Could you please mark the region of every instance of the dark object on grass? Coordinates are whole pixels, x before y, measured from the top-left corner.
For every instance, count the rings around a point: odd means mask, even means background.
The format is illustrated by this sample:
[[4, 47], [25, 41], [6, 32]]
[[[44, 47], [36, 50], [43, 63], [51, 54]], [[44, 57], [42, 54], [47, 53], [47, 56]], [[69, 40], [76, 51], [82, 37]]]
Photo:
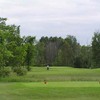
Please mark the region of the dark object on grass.
[[47, 84], [47, 82], [48, 81], [44, 80], [44, 84]]

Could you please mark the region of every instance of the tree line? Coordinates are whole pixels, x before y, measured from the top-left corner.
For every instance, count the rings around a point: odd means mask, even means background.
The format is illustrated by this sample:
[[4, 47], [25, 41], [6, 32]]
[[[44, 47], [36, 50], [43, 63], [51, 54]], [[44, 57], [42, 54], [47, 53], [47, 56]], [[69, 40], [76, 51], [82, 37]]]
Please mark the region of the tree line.
[[0, 67], [1, 69], [5, 67], [10, 66], [13, 68], [18, 67], [25, 66], [28, 71], [30, 70], [30, 66], [43, 66], [47, 65], [56, 66], [69, 66], [77, 68], [95, 68], [100, 67], [100, 34], [99, 32], [95, 32], [93, 37], [92, 40], [92, 44], [90, 45], [84, 46], [86, 45], [80, 45], [80, 43], [78, 43], [76, 37], [69, 35], [65, 37], [67, 38], [57, 37], [46, 37], [42, 36], [40, 40], [36, 40], [36, 37], [32, 36], [25, 36], [21, 37], [20, 34], [20, 26], [12, 25], [7, 25], [6, 23], [7, 19], [5, 18], [0, 18]]

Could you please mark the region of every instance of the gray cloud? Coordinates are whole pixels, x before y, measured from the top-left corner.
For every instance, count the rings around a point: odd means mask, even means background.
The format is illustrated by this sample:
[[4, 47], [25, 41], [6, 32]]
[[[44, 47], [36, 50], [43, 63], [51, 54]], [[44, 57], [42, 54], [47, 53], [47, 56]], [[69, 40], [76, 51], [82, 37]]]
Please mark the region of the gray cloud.
[[76, 36], [78, 40], [81, 44], [85, 44], [90, 43], [92, 37], [94, 32], [95, 31], [100, 29], [100, 7], [99, 5], [100, 1], [98, 0], [83, 0], [85, 1], [79, 0], [0, 0], [0, 17], [4, 17], [8, 18], [8, 24], [12, 24], [21, 25], [21, 36], [26, 35], [34, 35], [38, 38], [39, 38], [44, 35], [45, 36], [59, 36], [66, 37], [68, 34]]

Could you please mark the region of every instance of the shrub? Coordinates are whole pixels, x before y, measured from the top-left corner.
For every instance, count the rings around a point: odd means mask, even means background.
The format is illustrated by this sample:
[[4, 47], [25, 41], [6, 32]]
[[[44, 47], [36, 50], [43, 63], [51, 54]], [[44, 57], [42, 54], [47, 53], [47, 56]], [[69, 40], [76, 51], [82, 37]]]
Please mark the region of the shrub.
[[29, 66], [27, 66], [27, 70], [30, 71], [31, 71], [31, 67]]
[[11, 72], [11, 68], [9, 67], [3, 67], [5, 68], [1, 68], [0, 71], [0, 77], [4, 77], [9, 76]]
[[13, 71], [17, 73], [18, 76], [22, 76], [27, 74], [27, 69], [23, 67], [16, 67], [12, 69], [14, 70]]

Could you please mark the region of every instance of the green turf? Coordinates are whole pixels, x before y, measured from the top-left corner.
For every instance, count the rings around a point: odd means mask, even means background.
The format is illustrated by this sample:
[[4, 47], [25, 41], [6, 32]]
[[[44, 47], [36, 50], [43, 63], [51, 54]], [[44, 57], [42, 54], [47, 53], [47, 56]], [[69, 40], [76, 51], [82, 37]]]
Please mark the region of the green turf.
[[20, 83], [16, 82], [18, 83], [0, 83], [0, 100], [99, 100], [100, 98], [100, 84], [97, 82], [49, 82], [46, 84], [45, 84], [42, 82], [38, 82], [24, 83]]

